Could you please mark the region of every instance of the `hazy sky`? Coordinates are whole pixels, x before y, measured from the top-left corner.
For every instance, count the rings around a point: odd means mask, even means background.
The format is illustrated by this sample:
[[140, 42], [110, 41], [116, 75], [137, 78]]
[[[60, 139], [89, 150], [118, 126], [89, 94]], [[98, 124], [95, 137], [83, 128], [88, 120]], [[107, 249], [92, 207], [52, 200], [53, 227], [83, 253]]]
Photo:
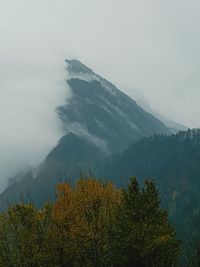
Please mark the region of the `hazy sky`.
[[[200, 1], [196, 0], [40, 0], [0, 0], [0, 153], [0, 169], [8, 163], [14, 166], [14, 160], [17, 154], [20, 164], [38, 163], [57, 141], [61, 133], [53, 108], [57, 105], [61, 104], [68, 95], [63, 85], [64, 73], [64, 57], [77, 58], [100, 74], [113, 82], [130, 95], [143, 95], [148, 101], [154, 110], [172, 119], [192, 127], [200, 126]], [[5, 173], [0, 171], [0, 175]], [[16, 166], [20, 165], [15, 162]]]

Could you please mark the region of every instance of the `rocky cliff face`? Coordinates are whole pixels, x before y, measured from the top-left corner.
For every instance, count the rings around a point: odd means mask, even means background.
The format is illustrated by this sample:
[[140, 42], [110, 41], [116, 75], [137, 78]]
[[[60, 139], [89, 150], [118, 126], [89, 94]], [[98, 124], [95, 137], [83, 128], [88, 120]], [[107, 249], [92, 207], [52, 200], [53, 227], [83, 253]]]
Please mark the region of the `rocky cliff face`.
[[111, 153], [119, 151], [123, 149], [131, 142], [135, 142], [142, 137], [151, 135], [157, 133], [170, 134], [169, 129], [160, 121], [150, 114], [146, 112], [132, 99], [122, 92], [115, 86], [98, 75], [77, 60], [66, 60], [69, 77], [67, 81], [71, 89], [72, 96], [69, 102], [64, 106], [58, 107], [58, 112], [61, 119], [64, 123], [66, 134], [70, 132], [89, 141], [98, 147], [103, 153]]

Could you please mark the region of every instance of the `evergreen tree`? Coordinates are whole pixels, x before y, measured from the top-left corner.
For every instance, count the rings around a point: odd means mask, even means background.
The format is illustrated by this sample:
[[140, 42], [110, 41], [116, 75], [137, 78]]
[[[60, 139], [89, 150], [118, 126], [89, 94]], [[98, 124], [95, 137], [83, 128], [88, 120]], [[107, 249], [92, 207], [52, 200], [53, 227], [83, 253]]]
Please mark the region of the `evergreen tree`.
[[116, 241], [115, 263], [116, 266], [137, 267], [158, 267], [156, 266], [163, 267], [175, 266], [179, 250], [179, 243], [175, 237], [175, 232], [169, 223], [167, 212], [160, 208], [160, 199], [159, 194], [153, 181], [146, 181], [145, 184], [144, 189], [140, 191], [136, 178], [133, 177], [127, 190], [123, 190], [123, 202], [122, 209], [119, 216], [117, 231], [118, 233]]

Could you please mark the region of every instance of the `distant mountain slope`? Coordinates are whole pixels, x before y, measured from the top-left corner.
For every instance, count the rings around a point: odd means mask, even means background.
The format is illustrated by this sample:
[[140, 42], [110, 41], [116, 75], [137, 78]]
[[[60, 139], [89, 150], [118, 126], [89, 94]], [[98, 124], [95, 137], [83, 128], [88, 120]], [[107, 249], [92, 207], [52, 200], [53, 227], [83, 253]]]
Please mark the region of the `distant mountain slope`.
[[174, 133], [178, 133], [180, 131], [188, 131], [186, 130], [190, 128], [186, 126], [177, 122], [167, 118], [163, 116], [158, 114], [157, 116], [155, 115], [158, 119], [162, 121], [170, 130], [170, 131]]
[[138, 176], [140, 179], [149, 178], [154, 178], [157, 182], [163, 197], [163, 201], [171, 205], [169, 200], [172, 196], [172, 191], [177, 193], [177, 200], [180, 197], [186, 197], [190, 190], [198, 184], [200, 185], [200, 129], [194, 129], [168, 136], [162, 135], [157, 135], [141, 139], [137, 142], [131, 145], [121, 153], [112, 156], [109, 161], [107, 160], [102, 168], [103, 172], [100, 175], [111, 177], [119, 186], [122, 182], [126, 182], [125, 178], [134, 175]]
[[130, 142], [134, 142], [142, 137], [151, 135], [157, 133], [170, 134], [170, 130], [160, 121], [137, 105], [137, 103], [118, 89], [112, 84], [99, 76], [83, 64], [76, 60], [67, 60], [67, 68], [69, 75], [68, 83], [72, 92], [72, 98], [66, 105], [58, 108], [59, 115], [65, 126], [66, 132], [71, 132], [89, 140], [98, 146], [102, 150], [107, 153], [117, 152], [125, 148]]
[[87, 170], [92, 167], [94, 162], [113, 153], [117, 153], [121, 151], [131, 143], [135, 142], [143, 137], [155, 134], [171, 134], [170, 130], [160, 121], [137, 105], [137, 103], [112, 84], [96, 74], [90, 69], [77, 60], [66, 60], [67, 70], [67, 82], [71, 89], [71, 98], [67, 101], [65, 105], [57, 108], [58, 114], [63, 124], [65, 134], [61, 139], [58, 144], [49, 154], [46, 159], [34, 175], [30, 173], [21, 180], [9, 186], [0, 196], [0, 208], [5, 208], [7, 201], [11, 202], [18, 199], [21, 191], [25, 192], [25, 196], [29, 192], [34, 200], [39, 204], [43, 201], [54, 197], [55, 184], [65, 176], [73, 180], [79, 175], [80, 171]]
[[163, 135], [145, 138], [140, 140], [134, 144], [130, 145], [126, 150], [119, 154], [114, 155], [101, 164], [99, 171], [99, 177], [108, 177], [114, 181], [118, 186], [126, 185], [130, 176], [135, 175], [141, 182], [145, 179], [150, 178], [155, 180], [161, 193], [162, 205], [170, 211], [171, 218], [176, 227], [179, 239], [184, 240], [183, 247], [191, 246], [191, 242], [200, 236], [199, 232], [200, 226], [200, 128], [183, 132], [179, 132], [178, 134], [169, 136], [163, 136]]

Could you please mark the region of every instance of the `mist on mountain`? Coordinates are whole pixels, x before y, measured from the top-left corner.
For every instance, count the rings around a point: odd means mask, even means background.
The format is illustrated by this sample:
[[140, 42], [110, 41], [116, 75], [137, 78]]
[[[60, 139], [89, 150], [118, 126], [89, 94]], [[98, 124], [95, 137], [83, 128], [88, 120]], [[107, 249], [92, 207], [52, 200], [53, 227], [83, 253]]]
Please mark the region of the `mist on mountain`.
[[136, 91], [133, 95], [132, 93], [132, 98], [146, 111], [150, 113], [161, 121], [167, 126], [168, 126], [172, 133], [177, 133], [180, 131], [185, 131], [190, 127], [187, 127], [187, 126], [177, 122], [169, 118], [168, 118], [160, 113], [155, 111], [148, 102], [145, 97], [140, 94], [140, 93]]
[[63, 134], [63, 129], [60, 121], [58, 118], [55, 110], [57, 106], [65, 102], [70, 96], [70, 89], [64, 81], [64, 77], [66, 77], [65, 69], [60, 68], [60, 61], [59, 65], [54, 63], [53, 68], [45, 68], [34, 66], [36, 70], [39, 68], [38, 72], [33, 73], [31, 68], [24, 64], [23, 69], [19, 72], [15, 66], [11, 66], [11, 74], [9, 77], [5, 76], [1, 77], [0, 82], [0, 120], [1, 124], [0, 137], [0, 192], [6, 187], [9, 178], [30, 167], [34, 167], [41, 163], [48, 153], [57, 143], [60, 138]]
[[[66, 72], [65, 81], [68, 98], [56, 108], [57, 116], [60, 120], [60, 127], [62, 127], [62, 138], [52, 148], [48, 147], [45, 152], [49, 149], [47, 157], [39, 162], [42, 163], [35, 173], [29, 172], [12, 180], [11, 186], [8, 187], [2, 195], [0, 209], [4, 206], [5, 203], [2, 198], [6, 201], [9, 195], [9, 201], [17, 200], [21, 191], [26, 192], [31, 192], [37, 204], [41, 204], [43, 200], [51, 198], [58, 180], [66, 176], [72, 180], [76, 179], [79, 172], [88, 170], [92, 167], [94, 162], [114, 153], [122, 152], [130, 143], [135, 142], [143, 137], [158, 134], [170, 135], [171, 133], [168, 127], [152, 115], [144, 110], [131, 98], [113, 84], [96, 73], [78, 60], [66, 60]], [[28, 151], [34, 156], [31, 146]], [[30, 142], [34, 146], [34, 142]], [[48, 188], [45, 184], [48, 183]], [[44, 156], [44, 152], [41, 156]]]

